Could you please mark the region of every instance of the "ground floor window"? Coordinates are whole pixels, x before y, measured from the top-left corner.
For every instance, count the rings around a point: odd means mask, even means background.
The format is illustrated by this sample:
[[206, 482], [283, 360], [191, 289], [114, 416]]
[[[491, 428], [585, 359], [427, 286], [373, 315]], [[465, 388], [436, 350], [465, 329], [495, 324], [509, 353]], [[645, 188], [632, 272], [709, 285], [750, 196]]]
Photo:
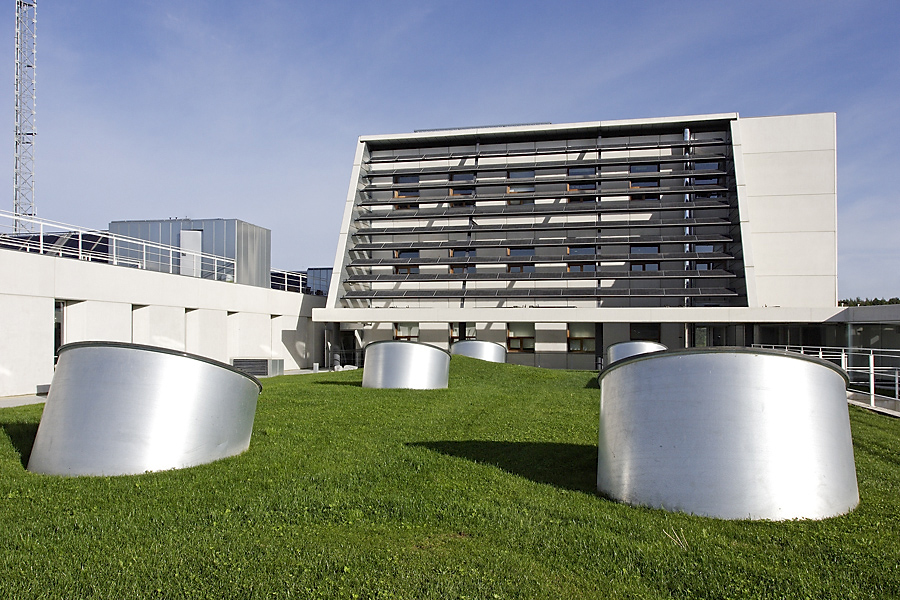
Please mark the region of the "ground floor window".
[[630, 326], [630, 341], [650, 341], [659, 343], [661, 339], [661, 327], [659, 323], [632, 323]]
[[418, 341], [419, 328], [418, 323], [394, 323], [394, 340], [403, 341]]
[[573, 353], [593, 353], [595, 350], [595, 325], [592, 323], [571, 323], [567, 325], [568, 352]]
[[535, 350], [535, 325], [532, 323], [508, 323], [507, 347], [510, 352], [528, 352], [533, 353]]
[[474, 323], [450, 323], [450, 338], [449, 340], [451, 345], [458, 341], [468, 340], [476, 338], [476, 328]]
[[58, 358], [58, 354], [59, 348], [64, 344], [64, 328], [65, 302], [63, 301], [56, 300], [54, 304], [54, 365]]
[[693, 347], [703, 347], [722, 346], [726, 345], [726, 325], [694, 325], [693, 330]]

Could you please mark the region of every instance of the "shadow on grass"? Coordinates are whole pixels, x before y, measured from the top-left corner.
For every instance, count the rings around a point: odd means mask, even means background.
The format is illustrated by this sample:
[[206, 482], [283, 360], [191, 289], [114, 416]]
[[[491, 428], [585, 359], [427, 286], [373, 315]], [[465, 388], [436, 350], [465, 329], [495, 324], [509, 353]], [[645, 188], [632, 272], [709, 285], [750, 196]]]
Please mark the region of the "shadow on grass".
[[584, 389], [598, 389], [600, 388], [599, 383], [597, 376], [592, 376], [589, 380], [584, 387], [586, 388]]
[[13, 446], [19, 454], [23, 467], [27, 467], [38, 427], [38, 423], [26, 423], [16, 422], [8, 423], [0, 422], [0, 428], [9, 438]]
[[447, 455], [467, 459], [477, 463], [490, 464], [510, 473], [524, 477], [533, 481], [565, 489], [596, 495], [597, 457], [597, 447], [592, 445], [540, 442], [519, 442], [468, 440], [464, 441], [434, 441], [409, 443], [408, 446], [420, 446]]
[[314, 384], [317, 385], [330, 385], [343, 386], [362, 387], [362, 381], [315, 381]]

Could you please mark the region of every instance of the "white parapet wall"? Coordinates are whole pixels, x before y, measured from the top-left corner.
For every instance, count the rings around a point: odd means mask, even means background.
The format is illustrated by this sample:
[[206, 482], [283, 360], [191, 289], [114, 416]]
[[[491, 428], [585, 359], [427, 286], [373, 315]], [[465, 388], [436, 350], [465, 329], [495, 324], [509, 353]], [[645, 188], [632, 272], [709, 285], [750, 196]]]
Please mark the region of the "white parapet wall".
[[[28, 253], [1, 250], [0, 263], [0, 396], [34, 394], [39, 386], [49, 384], [53, 376], [55, 337], [59, 331], [62, 343], [93, 340], [139, 343], [185, 351], [228, 363], [235, 358], [283, 358], [285, 369], [309, 368], [313, 362], [324, 362], [324, 326], [310, 321], [312, 308], [324, 306], [326, 298], [277, 290]], [[62, 306], [60, 326], [55, 326], [57, 302]]]

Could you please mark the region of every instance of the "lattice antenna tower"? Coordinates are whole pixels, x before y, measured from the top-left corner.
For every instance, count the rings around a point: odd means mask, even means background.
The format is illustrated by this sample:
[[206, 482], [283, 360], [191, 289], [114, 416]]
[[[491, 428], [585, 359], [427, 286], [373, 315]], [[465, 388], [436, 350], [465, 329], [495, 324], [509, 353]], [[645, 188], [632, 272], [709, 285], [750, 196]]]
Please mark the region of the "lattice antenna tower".
[[[35, 73], [36, 51], [36, 0], [16, 0], [16, 116], [15, 139], [15, 187], [14, 212], [16, 216], [32, 217], [36, 215], [34, 197], [34, 138], [36, 133], [35, 124]], [[29, 232], [34, 230], [34, 223], [16, 218], [15, 223], [15, 232]]]

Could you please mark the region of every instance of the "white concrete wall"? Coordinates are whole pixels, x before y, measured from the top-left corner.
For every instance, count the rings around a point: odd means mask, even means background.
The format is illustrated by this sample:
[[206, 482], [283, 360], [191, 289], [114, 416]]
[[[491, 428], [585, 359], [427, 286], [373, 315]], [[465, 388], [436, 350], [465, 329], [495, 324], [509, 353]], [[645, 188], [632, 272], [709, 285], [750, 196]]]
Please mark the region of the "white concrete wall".
[[[53, 374], [54, 324], [54, 302], [52, 297], [35, 297], [0, 294], [0, 396], [35, 393], [37, 384], [50, 382]], [[35, 360], [34, 356], [49, 357], [49, 360]]]
[[130, 342], [185, 351], [186, 347], [186, 335], [185, 312], [184, 308], [176, 306], [133, 306], [131, 315], [132, 325], [132, 336]]
[[0, 396], [34, 394], [37, 386], [49, 384], [53, 375], [54, 301], [65, 301], [63, 343], [90, 340], [132, 342], [179, 349], [229, 363], [234, 358], [285, 358], [285, 369], [310, 367], [314, 359], [311, 351], [325, 344], [313, 336], [322, 334], [322, 325], [311, 326], [311, 308], [325, 306], [325, 298], [263, 288], [26, 253], [0, 250], [0, 369]]
[[122, 342], [132, 342], [132, 304], [123, 302], [108, 302], [100, 300], [84, 300], [74, 301], [64, 297], [60, 299], [57, 295], [57, 299], [66, 300], [63, 328], [63, 342], [67, 343], [92, 340], [98, 340]]
[[819, 114], [738, 119], [733, 124], [735, 159], [741, 227], [747, 273], [748, 298], [750, 307], [832, 307], [837, 305], [837, 238], [836, 125], [834, 112]]
[[227, 349], [227, 312], [223, 310], [201, 309], [195, 309], [185, 312], [185, 333], [186, 351], [218, 360], [226, 363], [229, 357]]

